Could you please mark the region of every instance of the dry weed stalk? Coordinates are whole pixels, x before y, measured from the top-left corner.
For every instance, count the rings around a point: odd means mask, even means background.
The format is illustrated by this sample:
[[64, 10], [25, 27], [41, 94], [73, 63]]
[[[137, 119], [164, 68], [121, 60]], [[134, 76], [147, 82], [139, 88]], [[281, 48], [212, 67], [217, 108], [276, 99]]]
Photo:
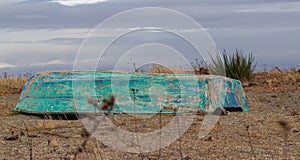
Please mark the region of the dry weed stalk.
[[159, 111], [160, 127], [160, 142], [159, 155], [159, 160], [161, 156], [161, 148], [162, 134], [162, 110]]
[[251, 153], [254, 159], [256, 159], [256, 155], [254, 151], [254, 146], [253, 148], [252, 140], [250, 135], [249, 128], [251, 126], [247, 125], [246, 126], [247, 135], [249, 140], [249, 142], [248, 140], [251, 151]]
[[180, 130], [179, 121], [178, 117], [176, 117], [177, 123], [178, 128], [177, 126], [177, 128], [179, 136], [178, 143], [179, 141], [179, 147], [180, 159], [183, 160], [182, 146], [181, 138], [180, 133], [181, 133]]
[[26, 131], [27, 138], [28, 142], [29, 152], [29, 156], [30, 160], [34, 159], [33, 158], [33, 149], [32, 151], [33, 142], [31, 136], [29, 135], [29, 131], [27, 126], [25, 122], [23, 121], [22, 121], [25, 127]]
[[283, 129], [284, 135], [284, 141], [285, 145], [283, 149], [283, 157], [288, 159], [288, 157], [286, 156], [288, 156], [287, 152], [288, 154], [288, 136], [289, 132], [291, 129], [291, 127], [288, 121], [284, 120], [279, 120], [278, 123]]
[[98, 127], [99, 123], [99, 120], [96, 120], [96, 110], [104, 111], [107, 114], [105, 115], [109, 115], [113, 109], [115, 102], [115, 100], [113, 96], [109, 99], [110, 100], [104, 99], [101, 106], [98, 105], [97, 101], [94, 100], [90, 98], [89, 100], [88, 98], [88, 103], [93, 105], [93, 106], [95, 109], [95, 113], [91, 116], [87, 117], [94, 121], [93, 127], [92, 127], [91, 131], [87, 131], [87, 130], [84, 126], [82, 129], [82, 137], [84, 138], [82, 142], [77, 148], [74, 153], [74, 160], [76, 160], [79, 153], [83, 152], [83, 151], [86, 147], [86, 145], [91, 135], [95, 132]]
[[[137, 135], [137, 141], [139, 148], [141, 160], [145, 159], [144, 158], [144, 154], [143, 156], [142, 150], [139, 139], [137, 131], [137, 119], [135, 116], [135, 122], [134, 120], [135, 124], [135, 131]], [[136, 112], [135, 107], [136, 109], [136, 103], [135, 105], [136, 101], [136, 95], [138, 91], [138, 89], [132, 88], [131, 89], [132, 92], [134, 97], [133, 96], [134, 106], [134, 114]]]

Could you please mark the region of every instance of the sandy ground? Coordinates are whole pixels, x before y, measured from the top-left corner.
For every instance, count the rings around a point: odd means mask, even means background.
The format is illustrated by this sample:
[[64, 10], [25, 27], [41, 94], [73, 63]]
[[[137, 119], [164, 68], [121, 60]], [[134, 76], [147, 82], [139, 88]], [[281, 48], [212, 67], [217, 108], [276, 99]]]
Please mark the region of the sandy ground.
[[[127, 153], [112, 149], [109, 145], [102, 142], [91, 136], [87, 135], [80, 120], [68, 120], [48, 119], [41, 117], [13, 113], [11, 110], [17, 102], [18, 94], [0, 96], [0, 159], [73, 159], [76, 153], [77, 159], [296, 159], [300, 159], [300, 77], [298, 72], [291, 76], [287, 73], [266, 74], [262, 73], [256, 75], [255, 79], [250, 83], [245, 83], [245, 88], [250, 108], [250, 112], [231, 112], [226, 116], [221, 116], [217, 123], [210, 129], [210, 133], [205, 138], [199, 138], [199, 133], [206, 114], [202, 113], [196, 115], [191, 125], [181, 138], [178, 139], [166, 147], [147, 153]], [[108, 116], [115, 125], [125, 130], [136, 132], [148, 132], [156, 130], [167, 125], [174, 117], [171, 115], [154, 115], [149, 118], [135, 120], [135, 117], [125, 114], [112, 114]], [[279, 124], [277, 121], [286, 122], [286, 127]], [[87, 139], [87, 143], [78, 149]]]

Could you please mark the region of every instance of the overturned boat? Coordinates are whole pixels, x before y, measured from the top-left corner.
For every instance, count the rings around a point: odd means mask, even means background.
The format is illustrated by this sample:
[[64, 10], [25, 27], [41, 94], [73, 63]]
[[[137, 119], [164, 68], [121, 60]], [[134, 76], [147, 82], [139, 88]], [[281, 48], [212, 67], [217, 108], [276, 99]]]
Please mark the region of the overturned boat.
[[203, 112], [212, 111], [219, 107], [244, 111], [248, 111], [248, 106], [246, 98], [241, 82], [237, 80], [221, 76], [184, 74], [154, 74], [113, 72], [87, 71], [53, 71], [51, 72], [44, 72], [38, 73], [29, 78], [22, 91], [17, 105], [13, 109], [13, 111], [24, 113], [39, 114], [68, 114], [98, 112], [104, 112], [106, 111], [94, 107], [93, 104], [88, 103], [88, 99], [94, 99], [101, 107], [102, 101], [114, 97], [114, 106], [111, 112], [116, 113], [169, 113], [189, 111], [199, 111]]

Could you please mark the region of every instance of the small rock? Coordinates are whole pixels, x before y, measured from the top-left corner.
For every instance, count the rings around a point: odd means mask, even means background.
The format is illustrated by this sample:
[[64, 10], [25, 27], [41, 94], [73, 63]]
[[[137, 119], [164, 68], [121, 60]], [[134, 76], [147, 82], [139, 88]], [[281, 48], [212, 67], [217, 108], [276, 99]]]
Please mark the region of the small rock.
[[100, 141], [100, 146], [101, 148], [105, 148], [109, 147], [109, 146], [101, 142]]
[[278, 123], [284, 130], [290, 130], [291, 128], [291, 127], [288, 121], [284, 120], [279, 120]]
[[18, 139], [19, 137], [19, 135], [15, 134], [17, 135], [13, 135], [4, 137], [4, 140], [9, 141], [13, 141]]
[[209, 137], [204, 140], [206, 141], [213, 141], [214, 138], [211, 136], [209, 136]]
[[51, 141], [51, 145], [54, 147], [58, 147], [59, 146], [57, 141], [55, 139]]
[[293, 127], [292, 132], [296, 133], [300, 132], [300, 130], [296, 128], [294, 128]]
[[290, 116], [296, 116], [300, 114], [296, 111], [294, 110], [292, 110], [290, 114]]
[[190, 156], [186, 156], [182, 159], [185, 160], [191, 160], [193, 158], [188, 157]]
[[249, 83], [247, 82], [243, 82], [242, 85], [244, 87], [248, 87], [249, 85]]
[[219, 107], [215, 109], [213, 113], [215, 115], [228, 115], [228, 113], [223, 107]]

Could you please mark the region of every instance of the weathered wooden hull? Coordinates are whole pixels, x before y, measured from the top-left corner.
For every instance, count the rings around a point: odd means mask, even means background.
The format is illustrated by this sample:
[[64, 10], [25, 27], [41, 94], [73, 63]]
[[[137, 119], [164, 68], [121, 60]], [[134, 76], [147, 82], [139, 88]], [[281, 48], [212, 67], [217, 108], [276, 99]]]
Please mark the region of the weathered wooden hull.
[[116, 98], [116, 103], [112, 112], [141, 113], [156, 113], [160, 112], [167, 113], [171, 113], [174, 108], [179, 112], [189, 109], [205, 112], [218, 107], [231, 108], [239, 108], [243, 111], [248, 111], [248, 106], [245, 94], [240, 81], [220, 76], [199, 76], [183, 74], [140, 74], [113, 72], [74, 71], [56, 71], [52, 72], [44, 72], [36, 74], [30, 78], [23, 88], [22, 92], [19, 98], [19, 102], [13, 110], [17, 112], [39, 114], [68, 114], [79, 113], [102, 112], [102, 110], [98, 110], [86, 101], [90, 98], [98, 100], [100, 106], [103, 99], [109, 99], [112, 95]]

